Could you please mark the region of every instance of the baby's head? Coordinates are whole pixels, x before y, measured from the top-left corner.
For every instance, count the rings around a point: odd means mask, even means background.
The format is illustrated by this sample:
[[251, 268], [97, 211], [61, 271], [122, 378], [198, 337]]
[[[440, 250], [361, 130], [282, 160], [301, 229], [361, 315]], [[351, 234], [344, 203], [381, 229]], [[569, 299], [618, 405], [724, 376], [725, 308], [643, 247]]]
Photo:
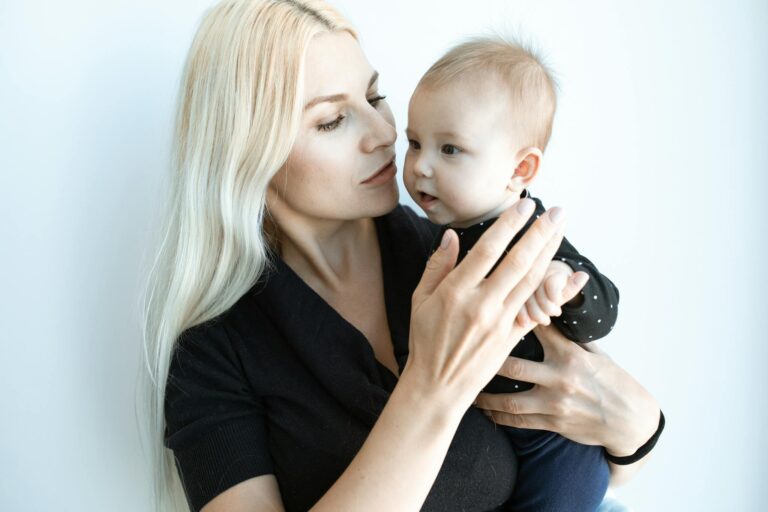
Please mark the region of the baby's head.
[[470, 40], [451, 49], [430, 68], [418, 83], [409, 103], [407, 135], [410, 144], [405, 158], [404, 181], [408, 192], [425, 212], [432, 222], [463, 227], [497, 216], [516, 201], [535, 176], [550, 136], [556, 104], [555, 82], [548, 69], [534, 53], [517, 42], [496, 36], [487, 36]]

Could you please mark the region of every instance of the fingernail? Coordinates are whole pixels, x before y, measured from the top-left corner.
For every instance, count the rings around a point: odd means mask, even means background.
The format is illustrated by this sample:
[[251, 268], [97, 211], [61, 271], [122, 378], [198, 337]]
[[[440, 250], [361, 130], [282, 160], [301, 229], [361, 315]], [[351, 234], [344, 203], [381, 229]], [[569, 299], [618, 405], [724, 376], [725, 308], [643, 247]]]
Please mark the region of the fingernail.
[[549, 210], [551, 220], [555, 223], [559, 223], [563, 220], [564, 216], [563, 210], [559, 207], [554, 207]]
[[488, 417], [491, 417], [492, 415], [491, 411], [485, 410], [481, 411]]
[[533, 200], [526, 198], [518, 201], [517, 210], [520, 214], [525, 215], [530, 215], [533, 211], [535, 206]]
[[450, 238], [449, 236], [449, 232], [447, 229], [442, 238], [440, 246], [441, 249], [445, 249], [448, 247]]

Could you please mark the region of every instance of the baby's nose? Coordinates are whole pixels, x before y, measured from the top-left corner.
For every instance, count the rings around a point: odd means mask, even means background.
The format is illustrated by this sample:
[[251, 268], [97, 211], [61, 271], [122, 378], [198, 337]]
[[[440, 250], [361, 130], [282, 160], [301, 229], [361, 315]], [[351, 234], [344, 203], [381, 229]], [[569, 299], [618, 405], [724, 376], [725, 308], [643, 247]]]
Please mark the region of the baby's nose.
[[433, 171], [427, 159], [424, 155], [420, 155], [416, 161], [414, 165], [414, 169], [416, 173], [422, 176], [427, 178], [432, 177]]

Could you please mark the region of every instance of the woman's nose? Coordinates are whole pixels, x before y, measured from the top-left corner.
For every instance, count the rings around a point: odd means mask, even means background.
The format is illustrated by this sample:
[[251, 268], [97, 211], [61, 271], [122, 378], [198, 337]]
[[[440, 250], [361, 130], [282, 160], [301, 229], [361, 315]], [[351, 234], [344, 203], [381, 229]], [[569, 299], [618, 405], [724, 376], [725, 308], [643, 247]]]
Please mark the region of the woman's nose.
[[368, 117], [367, 121], [368, 125], [364, 136], [361, 142], [363, 150], [368, 153], [372, 152], [383, 147], [389, 147], [393, 145], [397, 138], [397, 133], [395, 128], [392, 123], [387, 120], [380, 112], [374, 110]]

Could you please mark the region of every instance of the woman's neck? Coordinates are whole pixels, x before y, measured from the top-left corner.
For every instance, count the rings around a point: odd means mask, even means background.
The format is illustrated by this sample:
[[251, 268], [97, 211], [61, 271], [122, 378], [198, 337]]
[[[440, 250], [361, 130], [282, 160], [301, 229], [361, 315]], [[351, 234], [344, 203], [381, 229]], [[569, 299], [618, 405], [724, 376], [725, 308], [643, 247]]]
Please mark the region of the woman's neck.
[[373, 219], [367, 218], [352, 220], [328, 220], [312, 219], [293, 213], [282, 212], [272, 216], [278, 228], [274, 230], [281, 258], [304, 280], [315, 287], [320, 286], [326, 290], [333, 292], [342, 291], [350, 279], [362, 272], [371, 255], [378, 251], [378, 242]]

